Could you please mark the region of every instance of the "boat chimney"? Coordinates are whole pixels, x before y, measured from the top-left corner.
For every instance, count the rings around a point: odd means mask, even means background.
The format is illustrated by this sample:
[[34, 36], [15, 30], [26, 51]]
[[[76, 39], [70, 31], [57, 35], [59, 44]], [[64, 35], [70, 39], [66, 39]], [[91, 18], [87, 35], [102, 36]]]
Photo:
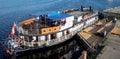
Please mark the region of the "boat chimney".
[[81, 11], [83, 11], [83, 7], [84, 8], [81, 4]]
[[89, 6], [89, 11], [92, 12], [92, 8], [93, 7]]

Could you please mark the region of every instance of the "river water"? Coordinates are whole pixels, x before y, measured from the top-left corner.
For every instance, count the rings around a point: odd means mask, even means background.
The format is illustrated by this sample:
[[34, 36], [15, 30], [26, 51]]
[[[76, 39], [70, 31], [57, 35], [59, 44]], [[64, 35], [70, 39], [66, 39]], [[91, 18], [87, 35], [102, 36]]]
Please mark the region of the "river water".
[[67, 9], [76, 8], [80, 8], [81, 4], [82, 5], [86, 7], [90, 6], [90, 4], [93, 8], [94, 9], [98, 11], [99, 11], [110, 8], [120, 6], [120, 0], [0, 0], [0, 40], [5, 39], [9, 34], [11, 30], [12, 24], [15, 22], [19, 22], [29, 17], [30, 14], [35, 13], [41, 11], [61, 11]]

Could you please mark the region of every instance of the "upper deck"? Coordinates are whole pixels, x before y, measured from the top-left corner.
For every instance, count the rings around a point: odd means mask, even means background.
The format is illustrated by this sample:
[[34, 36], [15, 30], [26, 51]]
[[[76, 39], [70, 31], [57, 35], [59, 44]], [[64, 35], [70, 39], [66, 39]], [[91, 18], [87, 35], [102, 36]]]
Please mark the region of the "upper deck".
[[58, 12], [54, 11], [56, 12], [52, 12], [46, 11], [48, 12], [42, 12], [34, 13], [32, 14], [33, 18], [28, 19], [22, 22], [20, 26], [17, 27], [19, 27], [18, 30], [20, 34], [27, 35], [36, 35], [47, 34], [51, 33], [58, 32], [61, 30], [63, 24], [64, 25], [66, 22], [67, 17], [69, 17], [73, 16], [74, 20], [75, 20], [74, 23], [72, 24], [77, 24], [75, 22], [80, 22], [77, 20], [87, 19], [91, 16], [95, 14], [96, 13], [88, 10], [84, 10], [82, 11], [79, 9], [69, 9], [71, 10], [67, 10], [60, 12], [56, 11]]
[[60, 12], [43, 12], [45, 13], [41, 12], [39, 12], [35, 14], [32, 14], [33, 18], [28, 19], [20, 23], [20, 26], [18, 26], [18, 30], [20, 34], [30, 35], [31, 34], [36, 35], [40, 34], [39, 35], [52, 33], [55, 32], [59, 32], [61, 28], [62, 25], [64, 25], [67, 19], [65, 18], [73, 16], [71, 15]]

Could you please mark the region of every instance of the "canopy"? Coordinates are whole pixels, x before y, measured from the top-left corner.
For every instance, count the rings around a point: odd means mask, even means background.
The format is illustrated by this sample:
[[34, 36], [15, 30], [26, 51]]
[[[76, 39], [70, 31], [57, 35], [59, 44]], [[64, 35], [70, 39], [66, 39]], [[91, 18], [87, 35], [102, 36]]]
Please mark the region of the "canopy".
[[32, 16], [39, 17], [37, 16], [43, 15], [47, 15], [46, 19], [47, 18], [50, 19], [52, 21], [60, 20], [64, 18], [66, 18], [72, 16], [72, 15], [67, 14], [59, 12], [51, 12], [45, 11], [47, 12], [40, 12], [32, 14]]

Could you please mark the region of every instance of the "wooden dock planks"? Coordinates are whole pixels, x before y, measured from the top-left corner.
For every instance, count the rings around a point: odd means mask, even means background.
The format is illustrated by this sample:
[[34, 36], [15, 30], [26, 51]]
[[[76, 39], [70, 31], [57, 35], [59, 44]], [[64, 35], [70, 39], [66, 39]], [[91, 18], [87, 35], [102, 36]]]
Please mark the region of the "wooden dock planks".
[[111, 21], [107, 23], [102, 27], [98, 30], [96, 31], [99, 33], [100, 33], [104, 30], [106, 30], [104, 29], [112, 25], [112, 22]]
[[92, 26], [90, 27], [89, 27], [83, 30], [83, 31], [88, 32], [92, 30], [93, 29], [95, 28]]
[[111, 33], [114, 34], [120, 35], [120, 28], [116, 28], [116, 27], [112, 29]]
[[93, 35], [85, 32], [80, 32], [79, 34], [84, 38], [87, 40]]
[[112, 21], [108, 22], [106, 25], [105, 23], [105, 27], [107, 27], [111, 25], [112, 25]]
[[101, 27], [97, 32], [100, 33], [103, 29], [104, 31], [104, 27]]
[[103, 21], [99, 21], [96, 25], [102, 25], [103, 23]]

